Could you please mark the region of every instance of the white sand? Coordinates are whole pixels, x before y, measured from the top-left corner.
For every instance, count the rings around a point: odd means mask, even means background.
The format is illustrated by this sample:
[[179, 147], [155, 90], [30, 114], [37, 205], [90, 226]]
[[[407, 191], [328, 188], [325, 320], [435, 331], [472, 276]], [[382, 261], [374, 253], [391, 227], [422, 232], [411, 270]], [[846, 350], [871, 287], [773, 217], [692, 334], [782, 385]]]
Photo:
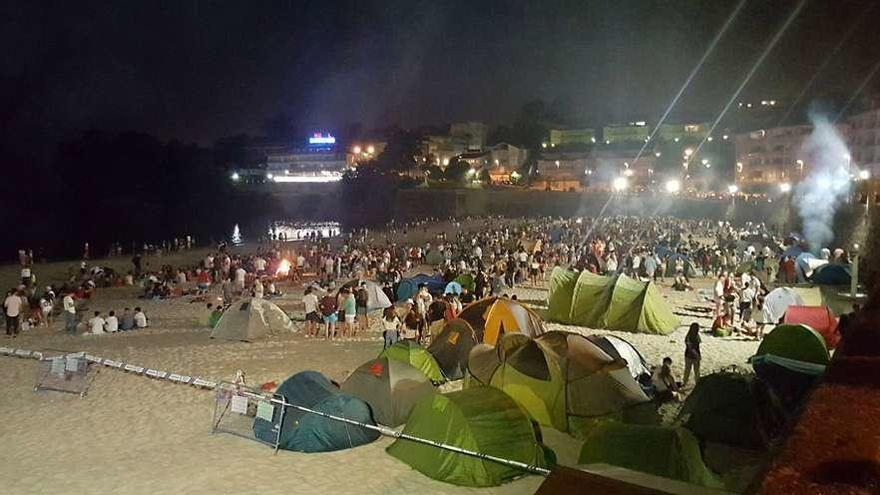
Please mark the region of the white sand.
[[[178, 494], [182, 493], [437, 494], [449, 493], [516, 494], [533, 493], [543, 479], [531, 475], [498, 488], [468, 489], [433, 481], [383, 452], [391, 440], [383, 438], [367, 446], [333, 453], [305, 454], [282, 451], [275, 455], [265, 445], [228, 435], [210, 433], [213, 393], [102, 368], [86, 398], [50, 392], [33, 393], [37, 362], [0, 356], [0, 459], [3, 493], [75, 493]], [[165, 370], [218, 379], [231, 378], [237, 369], [246, 370], [249, 384], [282, 380], [300, 370], [315, 369], [340, 382], [359, 364], [375, 356], [382, 349], [378, 333], [357, 341], [330, 343], [306, 339], [298, 335], [282, 335], [252, 344], [211, 341], [202, 324], [205, 304], [190, 304], [182, 300], [155, 302], [135, 299], [133, 288], [99, 289], [90, 308], [105, 311], [140, 305], [151, 318], [151, 329], [117, 335], [86, 337], [60, 335], [61, 321], [51, 329], [41, 328], [0, 344], [35, 350], [87, 351], [101, 356]], [[703, 337], [703, 373], [732, 364], [745, 366], [745, 359], [756, 350], [755, 342]], [[653, 365], [667, 355], [674, 358], [676, 373], [681, 374], [684, 326], [669, 336], [619, 334], [634, 344]], [[579, 443], [561, 433], [545, 429], [545, 441], [555, 450], [562, 464], [575, 462]], [[69, 264], [37, 265], [36, 274], [55, 281]], [[698, 304], [695, 293], [671, 293], [665, 286], [662, 291], [678, 306]], [[545, 300], [547, 290], [519, 289], [514, 292], [523, 300]], [[5, 283], [15, 278], [16, 267], [0, 268], [0, 277]], [[299, 297], [291, 294], [278, 303], [291, 310]], [[127, 263], [127, 258], [113, 262], [122, 269]], [[550, 323], [551, 329], [577, 330]]]

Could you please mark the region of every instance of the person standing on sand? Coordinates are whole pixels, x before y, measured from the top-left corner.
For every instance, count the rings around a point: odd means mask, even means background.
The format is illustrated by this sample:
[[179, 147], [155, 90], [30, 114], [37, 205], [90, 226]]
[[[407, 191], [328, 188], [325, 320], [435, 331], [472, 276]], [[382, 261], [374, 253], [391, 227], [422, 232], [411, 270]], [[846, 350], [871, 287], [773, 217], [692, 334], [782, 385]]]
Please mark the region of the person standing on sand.
[[6, 335], [16, 339], [19, 332], [20, 324], [20, 315], [22, 304], [22, 300], [16, 291], [12, 290], [7, 292], [7, 296], [4, 302], [4, 308], [6, 316]]
[[74, 335], [76, 332], [76, 311], [75, 302], [73, 298], [72, 293], [69, 291], [65, 293], [63, 300], [63, 311], [65, 318], [65, 332], [70, 335]]
[[689, 381], [691, 371], [693, 368], [695, 384], [699, 381], [700, 375], [700, 371], [701, 353], [700, 349], [701, 339], [699, 332], [700, 328], [698, 323], [693, 322], [690, 326], [685, 339], [685, 348], [684, 367], [683, 386], [687, 385]]

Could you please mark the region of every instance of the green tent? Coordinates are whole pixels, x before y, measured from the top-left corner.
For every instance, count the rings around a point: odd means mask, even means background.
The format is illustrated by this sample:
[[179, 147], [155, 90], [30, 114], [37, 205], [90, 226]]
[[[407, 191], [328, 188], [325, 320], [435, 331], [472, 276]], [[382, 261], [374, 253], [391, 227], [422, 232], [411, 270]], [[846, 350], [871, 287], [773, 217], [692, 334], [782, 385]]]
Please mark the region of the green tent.
[[460, 275], [453, 280], [460, 284], [463, 288], [467, 288], [472, 294], [475, 290], [475, 281], [474, 276], [468, 273]]
[[388, 359], [400, 361], [409, 364], [420, 371], [434, 383], [442, 383], [446, 381], [437, 362], [431, 353], [417, 343], [409, 340], [402, 340], [386, 348], [380, 353], [379, 357], [387, 357]]
[[361, 399], [369, 405], [377, 422], [392, 427], [405, 423], [413, 406], [420, 398], [434, 393], [434, 389], [430, 381], [420, 371], [405, 363], [383, 357], [368, 361], [353, 371], [340, 387], [343, 392]]
[[612, 277], [600, 276], [584, 270], [578, 274], [556, 267], [551, 276], [548, 315], [550, 321], [599, 328], [642, 333], [667, 334], [675, 330], [679, 323], [669, 306], [652, 282], [645, 283], [622, 275]]
[[603, 463], [712, 488], [723, 488], [723, 483], [704, 465], [696, 438], [686, 429], [660, 426], [630, 425], [610, 422], [599, 426], [588, 435], [579, 456], [579, 464], [590, 464]]
[[551, 272], [547, 313], [550, 317], [550, 321], [558, 321], [563, 323], [567, 323], [570, 316], [574, 291], [578, 278], [578, 274], [558, 266], [555, 266]]
[[750, 376], [727, 372], [719, 372], [702, 377], [681, 408], [676, 422], [693, 432], [701, 442], [713, 442], [742, 448], [758, 450], [764, 449], [769, 441], [778, 435], [785, 421], [785, 417], [778, 400], [763, 383]]
[[769, 354], [792, 360], [822, 365], [828, 365], [830, 361], [830, 356], [822, 335], [809, 326], [801, 324], [783, 324], [777, 326], [764, 337], [756, 353], [757, 356]]
[[533, 340], [522, 334], [504, 334], [494, 348], [483, 344], [474, 348], [468, 360], [469, 384], [475, 383], [500, 389], [510, 396], [535, 420], [543, 425], [553, 427], [561, 431], [570, 431], [570, 417], [597, 418], [619, 414], [623, 409], [650, 401], [630, 373], [625, 361], [613, 358], [584, 336], [567, 332], [551, 331]]
[[442, 331], [433, 339], [428, 349], [439, 365], [444, 376], [451, 381], [463, 378], [467, 367], [468, 357], [471, 350], [476, 344], [476, 338], [474, 330], [465, 320], [455, 319], [445, 324]]
[[[492, 388], [481, 387], [445, 394], [436, 394], [421, 399], [414, 407], [404, 429], [405, 434], [505, 459], [547, 468], [553, 461], [553, 454], [540, 443], [540, 434], [536, 427], [514, 401], [504, 393]], [[452, 484], [468, 486], [496, 486], [525, 474], [522, 470], [503, 464], [404, 439], [398, 439], [387, 448], [388, 453], [431, 478]]]

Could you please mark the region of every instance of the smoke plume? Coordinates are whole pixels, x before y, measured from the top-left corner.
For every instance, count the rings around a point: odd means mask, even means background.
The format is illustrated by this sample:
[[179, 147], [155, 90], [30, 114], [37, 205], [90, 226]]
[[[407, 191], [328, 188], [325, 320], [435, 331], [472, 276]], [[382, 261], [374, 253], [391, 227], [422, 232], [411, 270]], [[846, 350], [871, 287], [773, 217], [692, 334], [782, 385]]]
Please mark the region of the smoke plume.
[[804, 161], [809, 173], [796, 188], [794, 201], [803, 224], [803, 233], [812, 251], [818, 253], [821, 248], [825, 247], [835, 238], [832, 227], [836, 210], [849, 197], [851, 185], [851, 157], [844, 140], [834, 125], [824, 116], [811, 114], [810, 118], [815, 129], [802, 145], [800, 156]]

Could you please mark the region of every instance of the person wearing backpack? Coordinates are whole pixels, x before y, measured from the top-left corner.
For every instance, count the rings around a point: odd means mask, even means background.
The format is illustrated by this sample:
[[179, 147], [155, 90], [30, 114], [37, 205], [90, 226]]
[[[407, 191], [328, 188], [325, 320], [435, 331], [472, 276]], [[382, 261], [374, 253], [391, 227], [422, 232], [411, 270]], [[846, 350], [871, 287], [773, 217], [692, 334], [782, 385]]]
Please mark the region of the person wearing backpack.
[[338, 320], [338, 307], [336, 297], [331, 294], [327, 294], [322, 298], [319, 306], [325, 326], [325, 340], [332, 340], [336, 332], [336, 324]]

